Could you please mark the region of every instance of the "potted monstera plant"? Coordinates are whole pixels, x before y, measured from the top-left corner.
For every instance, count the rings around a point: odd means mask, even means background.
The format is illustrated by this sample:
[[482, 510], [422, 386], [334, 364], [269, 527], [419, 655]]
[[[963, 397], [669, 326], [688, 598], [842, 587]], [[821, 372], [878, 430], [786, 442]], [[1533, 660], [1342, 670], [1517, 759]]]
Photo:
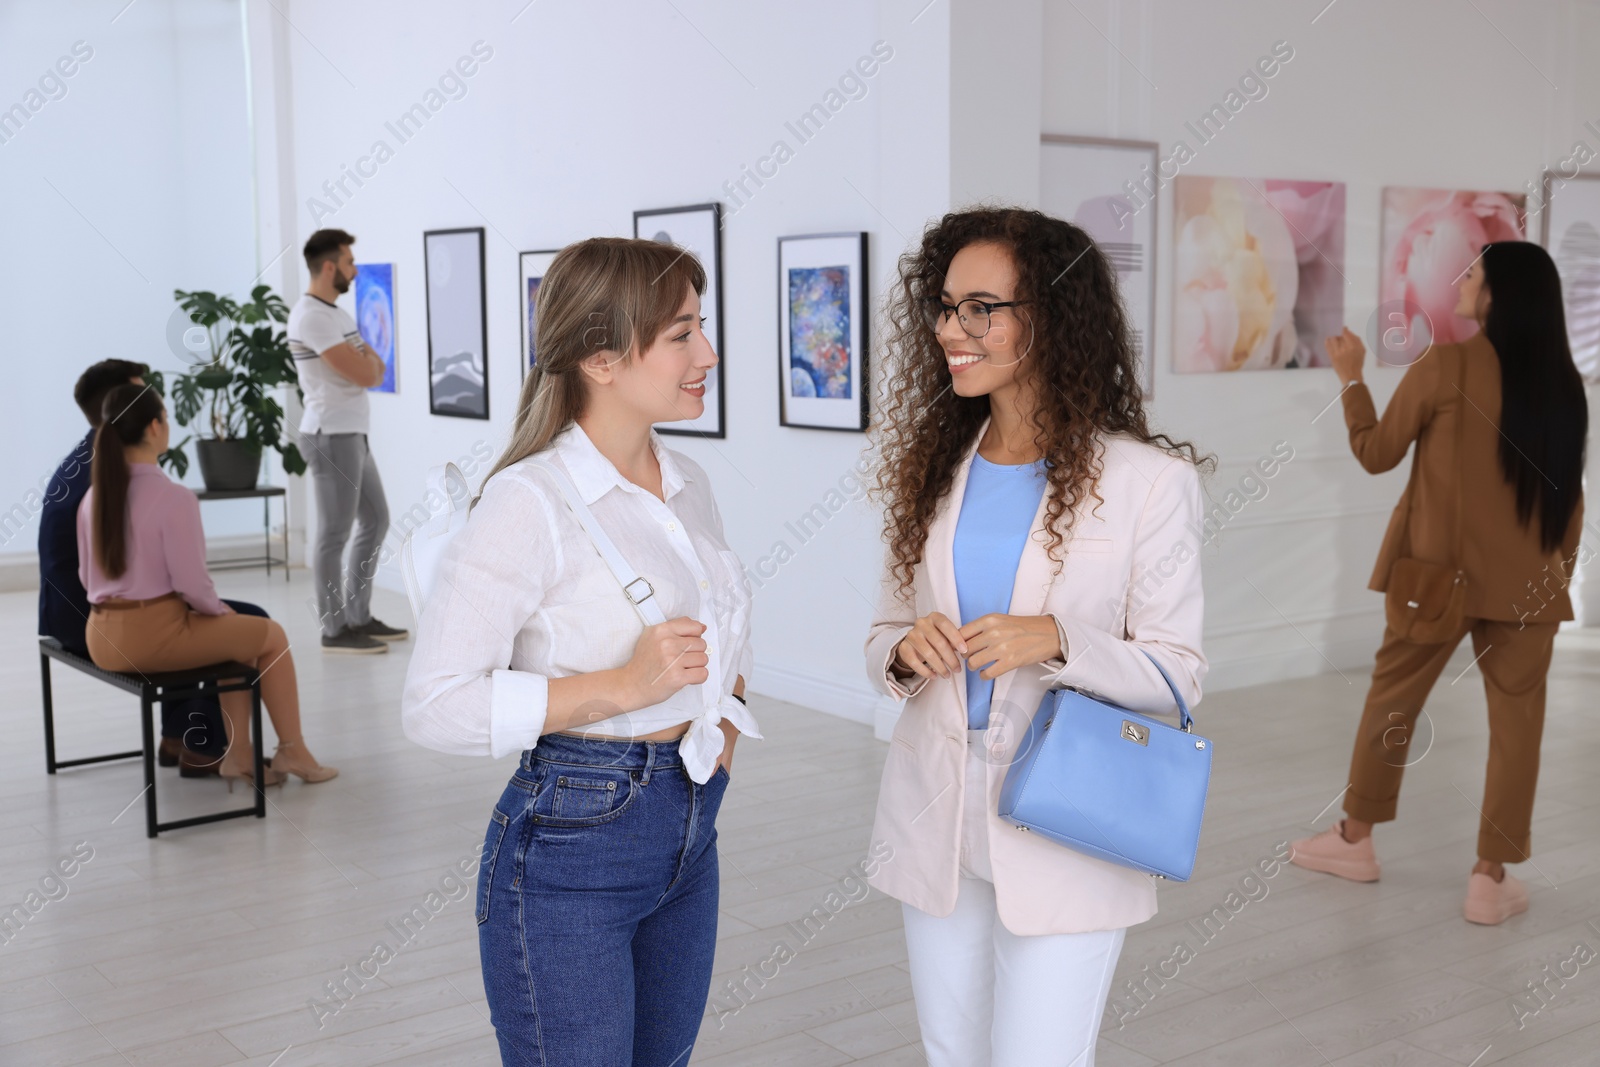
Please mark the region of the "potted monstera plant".
[[188, 469], [187, 443], [196, 441], [202, 477], [208, 490], [252, 490], [257, 483], [263, 451], [270, 448], [279, 452], [286, 473], [302, 474], [307, 466], [296, 445], [282, 436], [283, 410], [272, 393], [279, 385], [299, 383], [285, 333], [278, 325], [288, 320], [288, 306], [266, 285], [258, 285], [245, 303], [209, 292], [176, 290], [174, 296], [192, 323], [204, 330], [205, 346], [185, 344], [195, 369], [172, 380], [173, 415], [180, 427], [195, 424], [193, 431], [163, 454], [160, 460], [181, 478]]

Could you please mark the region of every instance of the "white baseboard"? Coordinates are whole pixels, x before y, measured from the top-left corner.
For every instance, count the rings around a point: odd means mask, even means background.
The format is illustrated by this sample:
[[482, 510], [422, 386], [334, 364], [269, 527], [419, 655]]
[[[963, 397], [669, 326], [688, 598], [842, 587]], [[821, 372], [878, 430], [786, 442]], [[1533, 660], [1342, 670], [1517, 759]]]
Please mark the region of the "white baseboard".
[[30, 552], [6, 553], [0, 560], [0, 592], [14, 592], [32, 590], [37, 590], [39, 583], [39, 571], [36, 553]]
[[874, 710], [881, 696], [864, 681], [858, 685], [843, 683], [834, 678], [814, 675], [771, 664], [763, 663], [757, 660], [748, 686], [754, 692], [866, 725], [874, 725]]
[[[39, 589], [38, 553], [30, 551], [0, 555], [0, 592], [19, 592]], [[213, 561], [224, 561], [234, 558], [259, 557], [263, 550], [263, 540], [260, 534], [245, 534], [207, 539], [207, 558]], [[280, 532], [272, 540], [272, 550], [275, 556], [284, 550]], [[302, 566], [302, 561], [291, 540], [291, 566]]]

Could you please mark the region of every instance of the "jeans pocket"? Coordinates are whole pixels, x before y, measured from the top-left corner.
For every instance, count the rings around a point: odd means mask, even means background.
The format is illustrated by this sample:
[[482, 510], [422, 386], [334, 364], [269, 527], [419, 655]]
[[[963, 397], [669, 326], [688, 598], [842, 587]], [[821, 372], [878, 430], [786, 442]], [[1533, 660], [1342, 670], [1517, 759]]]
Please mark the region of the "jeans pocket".
[[620, 816], [632, 801], [638, 788], [629, 769], [597, 766], [551, 766], [540, 776], [541, 783], [533, 799], [531, 813], [536, 822], [556, 826], [578, 827], [602, 824]]
[[487, 921], [489, 914], [493, 875], [497, 859], [510, 819], [496, 808], [491, 812], [491, 822], [487, 830], [480, 868], [476, 913], [476, 921], [480, 925]]

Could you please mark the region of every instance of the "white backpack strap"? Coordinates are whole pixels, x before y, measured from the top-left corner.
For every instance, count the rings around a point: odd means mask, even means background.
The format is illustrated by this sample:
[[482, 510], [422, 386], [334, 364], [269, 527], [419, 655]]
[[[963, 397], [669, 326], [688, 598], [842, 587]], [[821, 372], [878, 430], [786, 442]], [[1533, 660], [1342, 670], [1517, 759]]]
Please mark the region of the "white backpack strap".
[[567, 503], [622, 588], [624, 593], [648, 625], [656, 625], [666, 621], [664, 614], [654, 599], [654, 590], [650, 583], [633, 569], [600, 525], [569, 476], [554, 463], [541, 459], [535, 461], [536, 465], [551, 475]]

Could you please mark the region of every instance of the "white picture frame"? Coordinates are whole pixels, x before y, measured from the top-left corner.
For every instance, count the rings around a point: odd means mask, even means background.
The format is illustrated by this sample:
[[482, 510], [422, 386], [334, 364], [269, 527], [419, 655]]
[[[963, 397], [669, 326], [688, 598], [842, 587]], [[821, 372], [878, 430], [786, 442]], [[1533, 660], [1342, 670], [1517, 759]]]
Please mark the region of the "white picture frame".
[[1564, 176], [1545, 171], [1540, 241], [1555, 263], [1560, 276], [1569, 344], [1574, 361], [1587, 384], [1600, 383], [1600, 175]]
[[871, 309], [867, 299], [868, 235], [863, 231], [779, 237], [778, 242], [778, 291], [779, 409], [781, 426], [864, 433], [868, 424], [868, 343]]
[[1157, 268], [1158, 196], [1130, 196], [1125, 184], [1143, 185], [1146, 170], [1155, 175], [1159, 157], [1159, 144], [1153, 142], [1047, 134], [1041, 136], [1040, 209], [1048, 214], [1072, 222], [1085, 230], [1112, 262], [1134, 337], [1144, 397], [1153, 396], [1156, 313], [1155, 281]]

